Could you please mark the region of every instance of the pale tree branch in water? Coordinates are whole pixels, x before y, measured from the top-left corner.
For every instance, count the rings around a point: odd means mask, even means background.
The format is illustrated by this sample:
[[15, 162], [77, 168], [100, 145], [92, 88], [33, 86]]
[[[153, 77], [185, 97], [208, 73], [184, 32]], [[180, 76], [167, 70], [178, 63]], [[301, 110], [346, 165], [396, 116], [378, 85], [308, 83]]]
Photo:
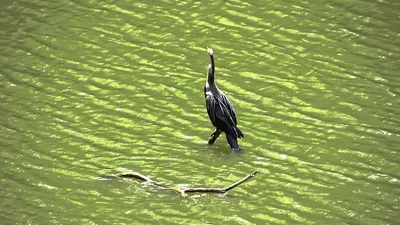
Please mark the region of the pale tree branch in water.
[[172, 190], [173, 190], [179, 193], [183, 196], [187, 196], [187, 193], [193, 193], [197, 192], [208, 193], [214, 193], [227, 194], [228, 191], [236, 187], [252, 178], [261, 171], [254, 171], [254, 172], [250, 174], [242, 179], [224, 188], [182, 188], [165, 186], [165, 185], [158, 183], [154, 181], [150, 178], [146, 176], [136, 172], [126, 172], [120, 173], [116, 175], [117, 177], [126, 178], [132, 178], [147, 182], [147, 183]]

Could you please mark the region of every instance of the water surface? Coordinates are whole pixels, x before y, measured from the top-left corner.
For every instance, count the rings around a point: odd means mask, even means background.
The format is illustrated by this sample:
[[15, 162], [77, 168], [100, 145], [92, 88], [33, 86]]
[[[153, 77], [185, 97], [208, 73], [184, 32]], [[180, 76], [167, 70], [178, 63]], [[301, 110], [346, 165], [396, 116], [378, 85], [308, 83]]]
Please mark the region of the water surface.
[[[400, 1], [347, 1], [330, 0], [322, 2], [293, 1], [168, 1], [157, 2], [137, 1], [23, 1], [0, 2], [0, 132], [1, 196], [0, 215], [3, 224], [399, 224], [400, 177], [398, 172], [400, 135], [400, 79], [398, 75], [400, 59]], [[205, 51], [207, 46], [212, 47], [215, 53], [218, 86], [231, 98], [237, 113], [239, 126], [246, 137], [240, 141], [243, 153], [233, 154], [223, 136], [210, 148], [205, 145], [213, 129], [206, 113], [203, 91], [206, 70], [209, 60]], [[139, 172], [167, 185], [183, 187], [224, 187], [257, 170], [262, 170], [255, 178], [231, 191], [227, 197], [215, 194], [181, 197], [172, 191], [130, 180], [102, 179], [103, 176], [131, 170]]]

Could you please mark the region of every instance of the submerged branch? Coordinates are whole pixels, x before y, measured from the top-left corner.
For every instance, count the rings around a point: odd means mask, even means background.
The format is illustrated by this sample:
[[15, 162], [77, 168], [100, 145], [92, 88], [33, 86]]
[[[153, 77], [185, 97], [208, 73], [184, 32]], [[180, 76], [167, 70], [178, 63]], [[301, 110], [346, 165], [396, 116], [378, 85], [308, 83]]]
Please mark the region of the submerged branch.
[[154, 181], [150, 178], [146, 176], [136, 172], [126, 172], [120, 173], [116, 175], [117, 177], [128, 178], [134, 178], [139, 180], [144, 181], [157, 186], [170, 189], [175, 191], [179, 193], [183, 196], [187, 196], [187, 193], [201, 192], [206, 193], [216, 193], [225, 194], [230, 190], [236, 187], [252, 178], [261, 171], [254, 171], [254, 172], [250, 174], [244, 178], [224, 188], [187, 188], [169, 187], [158, 183]]
[[144, 181], [151, 183], [154, 183], [154, 181], [150, 178], [139, 173], [135, 172], [123, 172], [116, 175], [119, 177], [123, 177], [134, 178]]
[[227, 187], [223, 190], [226, 192], [227, 192], [232, 189], [238, 186], [243, 183], [252, 178], [261, 171], [255, 171], [251, 174], [250, 174], [244, 178]]

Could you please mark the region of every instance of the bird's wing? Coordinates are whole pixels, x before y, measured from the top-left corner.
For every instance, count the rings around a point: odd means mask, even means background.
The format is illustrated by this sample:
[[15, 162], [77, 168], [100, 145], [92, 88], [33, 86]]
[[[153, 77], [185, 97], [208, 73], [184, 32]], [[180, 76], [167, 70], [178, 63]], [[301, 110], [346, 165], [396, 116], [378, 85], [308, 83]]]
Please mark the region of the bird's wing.
[[222, 94], [221, 96], [221, 100], [223, 107], [225, 116], [227, 119], [227, 123], [228, 121], [231, 126], [236, 126], [237, 124], [236, 114], [234, 110], [231, 102], [228, 97], [224, 94]]
[[237, 128], [237, 123], [236, 114], [233, 108], [233, 106], [231, 102], [228, 97], [224, 94], [222, 94], [219, 103], [221, 106], [221, 110], [223, 113], [223, 115], [221, 119], [226, 125], [231, 134], [238, 138], [245, 137], [239, 128]]
[[224, 94], [222, 94], [217, 97], [216, 96], [215, 105], [216, 127], [220, 129], [227, 133], [231, 134], [235, 136], [239, 136], [236, 130], [236, 117], [232, 107], [231, 103]]

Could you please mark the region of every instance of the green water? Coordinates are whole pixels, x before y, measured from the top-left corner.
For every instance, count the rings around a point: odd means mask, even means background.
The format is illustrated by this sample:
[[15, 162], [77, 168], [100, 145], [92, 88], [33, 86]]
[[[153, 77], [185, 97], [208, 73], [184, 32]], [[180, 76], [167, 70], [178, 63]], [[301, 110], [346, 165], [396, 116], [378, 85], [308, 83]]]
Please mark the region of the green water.
[[[399, 173], [400, 119], [400, 1], [230, 1], [53, 1], [24, 0], [0, 2], [0, 179], [0, 224], [336, 224], [400, 224], [400, 177]], [[203, 90], [208, 62], [206, 46], [214, 48], [218, 85], [232, 100], [238, 116], [238, 124], [246, 137], [239, 142], [244, 151], [240, 155], [231, 151], [223, 136], [210, 148], [205, 145], [213, 129], [206, 112]], [[256, 170], [262, 170], [254, 179], [230, 191], [228, 196], [213, 194], [182, 197], [172, 191], [134, 181], [102, 178], [107, 175], [129, 170], [137, 171], [165, 184], [183, 187], [224, 187]]]

